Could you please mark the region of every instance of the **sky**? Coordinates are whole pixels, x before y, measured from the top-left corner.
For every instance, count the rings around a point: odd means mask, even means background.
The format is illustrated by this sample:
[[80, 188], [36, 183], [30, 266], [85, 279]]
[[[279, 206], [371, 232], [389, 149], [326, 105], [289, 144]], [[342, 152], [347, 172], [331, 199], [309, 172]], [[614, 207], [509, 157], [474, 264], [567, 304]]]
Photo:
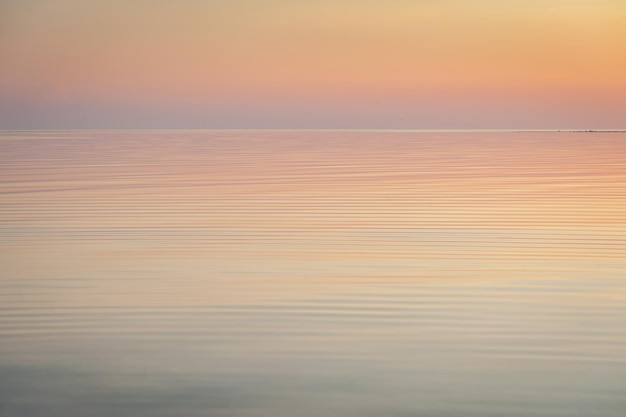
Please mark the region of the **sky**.
[[626, 127], [626, 0], [91, 0], [0, 0], [0, 129], [189, 128], [504, 129], [621, 129]]

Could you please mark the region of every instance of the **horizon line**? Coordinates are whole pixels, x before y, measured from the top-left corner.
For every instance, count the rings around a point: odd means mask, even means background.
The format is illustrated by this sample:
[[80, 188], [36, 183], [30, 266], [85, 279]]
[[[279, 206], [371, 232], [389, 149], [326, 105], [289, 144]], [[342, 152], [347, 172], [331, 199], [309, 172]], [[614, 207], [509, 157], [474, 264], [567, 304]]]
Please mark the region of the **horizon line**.
[[163, 130], [180, 131], [330, 131], [359, 131], [390, 132], [545, 132], [600, 133], [626, 133], [626, 128], [601, 129], [591, 128], [551, 128], [527, 129], [505, 128], [185, 128], [181, 127], [157, 128], [144, 127], [142, 128], [32, 128], [6, 129], [0, 128], [0, 132], [27, 132], [74, 131], [159, 131]]

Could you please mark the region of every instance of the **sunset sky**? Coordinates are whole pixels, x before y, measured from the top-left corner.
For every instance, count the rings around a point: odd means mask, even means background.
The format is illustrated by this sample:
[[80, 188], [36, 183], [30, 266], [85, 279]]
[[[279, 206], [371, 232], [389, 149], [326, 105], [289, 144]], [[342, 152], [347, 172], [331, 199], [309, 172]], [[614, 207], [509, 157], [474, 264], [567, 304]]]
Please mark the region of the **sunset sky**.
[[626, 4], [625, 0], [239, 0], [0, 0], [0, 129], [59, 128], [414, 128], [418, 129], [493, 128], [536, 129], [546, 128], [615, 129], [626, 127]]

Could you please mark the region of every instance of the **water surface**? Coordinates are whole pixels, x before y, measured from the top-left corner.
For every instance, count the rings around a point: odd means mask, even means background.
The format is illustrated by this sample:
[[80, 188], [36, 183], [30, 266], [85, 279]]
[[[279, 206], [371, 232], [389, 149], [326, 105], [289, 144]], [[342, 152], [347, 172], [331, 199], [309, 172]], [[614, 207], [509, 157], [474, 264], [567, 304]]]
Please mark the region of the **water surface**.
[[0, 417], [187, 416], [296, 417], [624, 417], [626, 407], [626, 133], [530, 132], [170, 131], [0, 132]]

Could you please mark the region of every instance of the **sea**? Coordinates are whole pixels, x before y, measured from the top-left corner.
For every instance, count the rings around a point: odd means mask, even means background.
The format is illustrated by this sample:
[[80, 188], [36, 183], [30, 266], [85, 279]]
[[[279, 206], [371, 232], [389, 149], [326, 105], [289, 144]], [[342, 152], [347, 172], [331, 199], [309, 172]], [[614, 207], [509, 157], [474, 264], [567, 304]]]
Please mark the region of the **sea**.
[[626, 417], [626, 132], [530, 131], [288, 130], [78, 130], [70, 131], [0, 131], [0, 417]]

